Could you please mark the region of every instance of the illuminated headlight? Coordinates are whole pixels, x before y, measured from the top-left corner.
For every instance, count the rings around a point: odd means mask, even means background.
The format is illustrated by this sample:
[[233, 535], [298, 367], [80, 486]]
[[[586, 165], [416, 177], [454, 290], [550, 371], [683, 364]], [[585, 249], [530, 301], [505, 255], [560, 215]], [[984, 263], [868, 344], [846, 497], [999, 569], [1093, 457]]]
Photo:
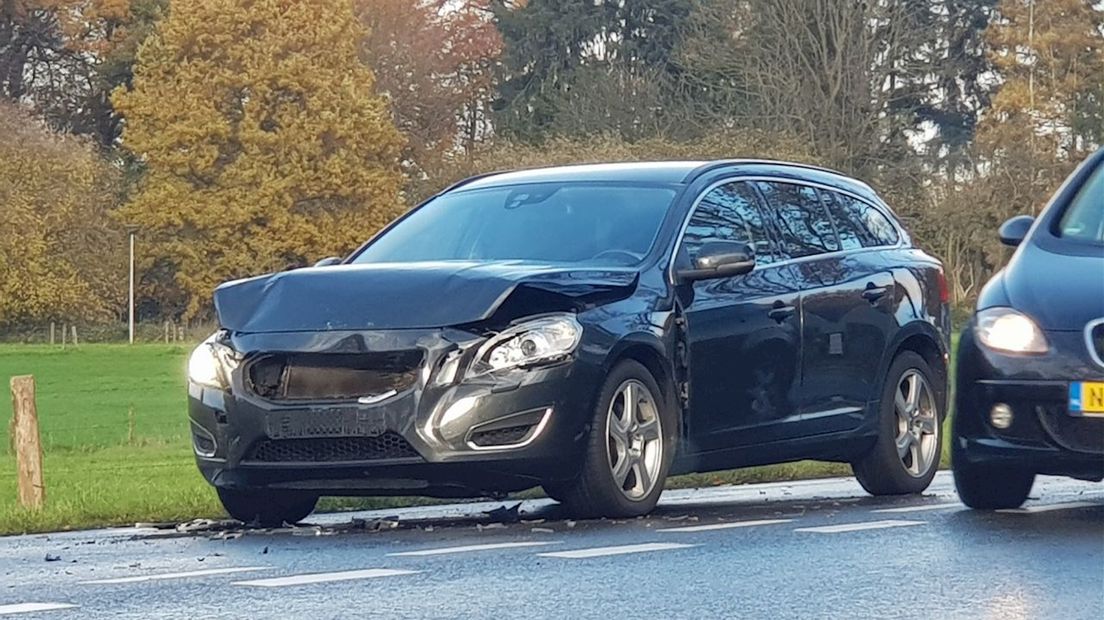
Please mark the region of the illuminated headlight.
[[481, 347], [468, 375], [473, 376], [513, 368], [525, 367], [560, 360], [573, 353], [582, 338], [582, 327], [573, 315], [565, 314], [543, 317], [522, 323], [501, 332]]
[[1011, 308], [992, 308], [978, 312], [975, 329], [979, 340], [986, 347], [1001, 352], [1023, 354], [1040, 354], [1048, 352], [1048, 345], [1045, 335], [1031, 318]]
[[188, 379], [196, 384], [217, 389], [228, 389], [230, 384], [230, 375], [241, 360], [232, 349], [215, 341], [216, 336], [212, 336], [198, 346], [190, 356], [188, 364]]

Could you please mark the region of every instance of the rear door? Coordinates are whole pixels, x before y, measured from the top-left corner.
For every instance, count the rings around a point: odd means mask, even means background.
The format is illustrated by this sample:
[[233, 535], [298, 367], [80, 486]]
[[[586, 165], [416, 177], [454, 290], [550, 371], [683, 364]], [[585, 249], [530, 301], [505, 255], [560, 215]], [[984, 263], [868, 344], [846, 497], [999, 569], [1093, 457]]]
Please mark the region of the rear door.
[[778, 265], [781, 256], [771, 237], [756, 192], [749, 182], [725, 182], [705, 191], [691, 215], [675, 258], [675, 269], [687, 266], [704, 244], [716, 241], [745, 242], [755, 250], [757, 263], [751, 274], [679, 285], [678, 290], [686, 325], [689, 365], [689, 400], [688, 433], [693, 452], [713, 451], [778, 439], [778, 423], [796, 414], [800, 340], [799, 295], [788, 268]]
[[848, 224], [840, 234], [820, 189], [796, 182], [767, 181], [756, 183], [766, 198], [781, 239], [781, 246], [794, 278], [801, 286], [802, 349], [798, 414], [790, 423], [790, 436], [806, 436], [852, 429], [861, 423], [866, 406], [880, 380], [876, 374], [893, 320], [890, 302], [895, 289], [892, 275], [860, 242], [856, 246]]

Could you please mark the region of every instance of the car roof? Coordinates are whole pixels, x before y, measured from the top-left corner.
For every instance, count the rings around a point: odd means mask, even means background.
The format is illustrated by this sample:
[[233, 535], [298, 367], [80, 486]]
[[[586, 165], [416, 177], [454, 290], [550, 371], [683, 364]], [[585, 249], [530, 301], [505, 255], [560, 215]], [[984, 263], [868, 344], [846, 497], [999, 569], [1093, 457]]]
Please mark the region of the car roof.
[[850, 191], [877, 200], [875, 192], [865, 183], [835, 171], [811, 165], [791, 162], [751, 159], [732, 159], [707, 161], [664, 161], [591, 164], [560, 166], [491, 173], [469, 178], [454, 185], [445, 191], [478, 189], [520, 184], [564, 181], [649, 183], [658, 184], [688, 184], [704, 175], [715, 172], [744, 173], [818, 182]]

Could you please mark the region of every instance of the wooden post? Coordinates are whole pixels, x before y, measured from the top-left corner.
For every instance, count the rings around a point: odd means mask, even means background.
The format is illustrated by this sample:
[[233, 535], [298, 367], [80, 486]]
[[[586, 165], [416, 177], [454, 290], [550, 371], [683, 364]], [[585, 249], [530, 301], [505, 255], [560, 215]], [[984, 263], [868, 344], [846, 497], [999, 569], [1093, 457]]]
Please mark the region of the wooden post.
[[72, 327], [72, 343], [74, 347], [78, 346], [78, 334], [76, 325], [74, 324]]
[[165, 320], [164, 327], [164, 339], [166, 344], [170, 344], [170, 322]]
[[17, 376], [10, 379], [13, 408], [13, 431], [17, 468], [19, 502], [24, 507], [37, 509], [42, 507], [45, 501], [45, 488], [43, 476], [43, 462], [35, 399], [35, 382], [33, 376]]
[[51, 321], [50, 325], [50, 329], [49, 336], [50, 345], [55, 345], [56, 340], [55, 337], [56, 326], [55, 322]]
[[61, 346], [64, 350], [66, 346], [67, 334], [67, 325], [63, 323], [61, 331]]
[[134, 445], [135, 439], [135, 418], [133, 406], [128, 409], [128, 439], [127, 441], [128, 445]]

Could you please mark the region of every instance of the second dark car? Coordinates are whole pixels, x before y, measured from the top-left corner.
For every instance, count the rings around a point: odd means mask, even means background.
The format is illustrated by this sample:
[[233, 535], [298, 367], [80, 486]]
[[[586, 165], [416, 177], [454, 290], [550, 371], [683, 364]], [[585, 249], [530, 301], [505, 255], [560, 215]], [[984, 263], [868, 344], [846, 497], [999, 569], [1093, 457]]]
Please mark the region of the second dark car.
[[925, 489], [938, 467], [946, 388], [949, 317], [942, 265], [917, 247], [887, 205], [865, 184], [832, 172], [800, 165], [755, 160], [578, 166], [488, 175], [457, 184], [402, 217], [349, 257], [320, 266], [228, 283], [215, 292], [220, 331], [196, 350], [189, 364], [190, 414], [198, 465], [233, 517], [263, 523], [296, 522], [310, 513], [320, 495], [492, 496], [539, 485], [578, 515], [640, 515], [654, 508], [667, 475], [806, 459], [850, 462], [862, 486], [874, 494], [913, 493]]

